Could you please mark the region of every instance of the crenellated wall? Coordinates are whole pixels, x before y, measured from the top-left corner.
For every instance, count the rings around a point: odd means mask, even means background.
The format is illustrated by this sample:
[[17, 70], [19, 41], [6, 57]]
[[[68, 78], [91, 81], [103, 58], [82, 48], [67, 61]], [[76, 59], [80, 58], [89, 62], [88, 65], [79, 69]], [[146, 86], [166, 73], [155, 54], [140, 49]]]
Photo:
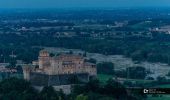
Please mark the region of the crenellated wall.
[[42, 50], [41, 52], [40, 50], [39, 59], [39, 69], [40, 69], [47, 74], [52, 75], [65, 74], [82, 73], [89, 73], [91, 75], [97, 75], [97, 73], [96, 69], [95, 64], [91, 64], [84, 62], [84, 61], [83, 57], [75, 55], [63, 54], [56, 57], [50, 57], [48, 52], [44, 50]]
[[[83, 57], [75, 55], [63, 54], [54, 57], [50, 57], [48, 52], [44, 50], [41, 50], [39, 54], [38, 61], [36, 61], [32, 64], [23, 66], [24, 79], [30, 81], [33, 86], [41, 86], [39, 87], [48, 86], [54, 86], [59, 88], [63, 88], [60, 86], [64, 85], [68, 85], [73, 84], [69, 81], [74, 77], [76, 77], [79, 81], [84, 82], [88, 82], [90, 77], [96, 77], [97, 75], [96, 65], [94, 64], [85, 62]], [[65, 89], [68, 90], [70, 89]]]

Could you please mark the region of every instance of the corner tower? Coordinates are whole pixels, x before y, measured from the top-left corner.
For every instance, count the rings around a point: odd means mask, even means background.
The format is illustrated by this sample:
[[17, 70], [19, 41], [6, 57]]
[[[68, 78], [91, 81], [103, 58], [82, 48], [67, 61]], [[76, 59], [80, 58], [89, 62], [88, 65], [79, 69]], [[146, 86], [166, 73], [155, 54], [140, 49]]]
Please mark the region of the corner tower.
[[48, 51], [44, 50], [41, 50], [39, 53], [39, 58], [38, 56], [39, 62], [39, 69], [44, 69], [50, 66], [50, 57]]

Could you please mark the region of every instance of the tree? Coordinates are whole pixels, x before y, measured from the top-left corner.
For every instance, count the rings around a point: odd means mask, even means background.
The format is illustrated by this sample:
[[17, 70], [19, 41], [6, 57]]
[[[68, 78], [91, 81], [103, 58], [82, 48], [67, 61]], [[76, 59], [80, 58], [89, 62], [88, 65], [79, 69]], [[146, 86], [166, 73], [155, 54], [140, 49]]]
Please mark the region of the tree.
[[55, 55], [56, 54], [50, 53], [50, 57], [54, 57]]
[[106, 74], [113, 75], [114, 73], [114, 64], [111, 62], [105, 62], [97, 64], [97, 70], [98, 74]]
[[18, 65], [16, 68], [18, 73], [23, 73], [23, 71], [22, 66]]
[[15, 68], [16, 67], [16, 63], [17, 63], [15, 59], [11, 59], [10, 62], [9, 66], [5, 66], [8, 68]]
[[154, 80], [154, 78], [152, 77], [147, 77], [146, 80]]
[[100, 87], [100, 81], [96, 79], [93, 79], [91, 80], [87, 83], [85, 87], [86, 87], [86, 91], [89, 92], [90, 91], [94, 92], [98, 92], [98, 91]]
[[22, 79], [12, 78], [8, 79], [6, 79], [1, 82], [0, 83], [0, 100], [36, 100], [37, 92], [37, 91], [32, 88], [29, 82], [26, 81]]
[[81, 94], [77, 96], [75, 100], [88, 100], [88, 97], [83, 95], [84, 94]]
[[87, 57], [87, 52], [84, 52], [83, 55], [83, 57]]
[[137, 79], [144, 79], [146, 76], [146, 69], [143, 67], [138, 66], [136, 67], [130, 67], [126, 69], [127, 76], [128, 78]]
[[71, 50], [67, 53], [69, 54], [73, 54], [73, 51]]
[[161, 76], [157, 77], [158, 84], [159, 83], [163, 83], [167, 82], [167, 81], [166, 77], [162, 77]]
[[114, 73], [116, 77], [126, 78], [127, 76], [126, 70], [117, 70], [119, 71], [115, 71]]
[[52, 86], [45, 86], [41, 92], [40, 92], [39, 96], [40, 100], [59, 100], [59, 96]]
[[113, 79], [109, 79], [107, 82], [107, 83], [104, 87], [104, 92], [103, 90], [104, 94], [105, 94], [109, 96], [110, 96], [114, 97], [118, 99], [126, 98], [127, 94], [126, 90], [124, 86], [118, 82], [114, 81]]
[[116, 100], [114, 98], [110, 97], [103, 97], [101, 98], [97, 99], [99, 100]]
[[168, 76], [170, 76], [170, 70], [167, 75]]
[[89, 59], [87, 59], [84, 61], [96, 64], [97, 61], [95, 59], [91, 58]]

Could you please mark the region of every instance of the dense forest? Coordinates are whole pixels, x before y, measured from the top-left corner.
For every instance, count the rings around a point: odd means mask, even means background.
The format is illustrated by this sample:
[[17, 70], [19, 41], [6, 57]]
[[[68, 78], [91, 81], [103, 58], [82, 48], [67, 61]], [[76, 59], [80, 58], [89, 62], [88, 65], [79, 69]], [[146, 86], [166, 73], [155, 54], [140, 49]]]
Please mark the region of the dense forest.
[[160, 62], [169, 64], [170, 62], [170, 50], [169, 52], [170, 46], [169, 42], [170, 40], [170, 35], [166, 34], [157, 33], [153, 33], [153, 37], [152, 39], [148, 38], [138, 38], [138, 37], [118, 39], [116, 38], [98, 39], [94, 39], [83, 37], [60, 38], [57, 38], [53, 37], [53, 34], [46, 33], [42, 34], [28, 34], [30, 33], [21, 35], [11, 34], [1, 34], [0, 37], [0, 62], [4, 62], [4, 58], [6, 62], [10, 62], [10, 58], [9, 55], [14, 54], [18, 56], [14, 59], [24, 60], [26, 63], [30, 63], [32, 61], [37, 59], [38, 53], [43, 47], [59, 47], [75, 49], [80, 49], [89, 52], [99, 53], [107, 55], [124, 55], [124, 56], [132, 58], [134, 60], [139, 61]]
[[0, 82], [0, 99], [3, 100], [116, 100], [114, 99], [123, 100], [138, 100], [147, 97], [144, 95], [136, 94], [135, 96], [127, 94], [127, 92], [123, 85], [111, 79], [109, 79], [105, 85], [103, 85], [97, 80], [92, 80], [87, 83], [88, 84], [82, 85], [75, 85], [73, 89], [71, 94], [67, 95], [62, 92], [62, 90], [58, 91], [55, 91], [52, 86], [45, 86], [41, 92], [40, 90], [40, 92], [34, 89], [30, 84], [30, 83], [24, 80], [15, 78], [9, 78], [11, 79], [2, 80], [4, 81]]

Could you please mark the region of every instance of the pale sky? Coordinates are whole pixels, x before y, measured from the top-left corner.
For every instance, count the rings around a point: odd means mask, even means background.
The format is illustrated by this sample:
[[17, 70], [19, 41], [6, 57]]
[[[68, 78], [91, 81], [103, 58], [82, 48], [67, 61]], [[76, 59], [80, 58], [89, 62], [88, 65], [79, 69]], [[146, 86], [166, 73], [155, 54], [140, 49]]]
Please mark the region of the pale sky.
[[66, 8], [75, 7], [73, 8], [82, 7], [110, 7], [116, 8], [114, 7], [170, 7], [170, 0], [0, 0], [0, 8]]

